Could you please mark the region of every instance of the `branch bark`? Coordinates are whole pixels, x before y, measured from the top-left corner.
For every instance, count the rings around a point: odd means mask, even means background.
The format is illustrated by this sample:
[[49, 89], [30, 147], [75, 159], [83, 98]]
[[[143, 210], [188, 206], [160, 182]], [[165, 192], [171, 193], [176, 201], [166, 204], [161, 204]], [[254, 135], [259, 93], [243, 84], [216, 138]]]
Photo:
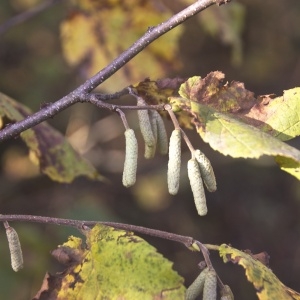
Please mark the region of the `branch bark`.
[[79, 102], [85, 102], [86, 95], [88, 94], [110, 77], [127, 63], [151, 43], [166, 33], [187, 20], [188, 19], [212, 5], [215, 4], [219, 5], [228, 2], [228, 0], [199, 0], [188, 7], [170, 18], [170, 19], [154, 27], [149, 28], [147, 32], [117, 58], [110, 63], [110, 64], [67, 95], [53, 103], [33, 114], [21, 121], [8, 125], [0, 131], [0, 142], [14, 137], [18, 135], [22, 132], [48, 119], [53, 117], [60, 112], [72, 105]]

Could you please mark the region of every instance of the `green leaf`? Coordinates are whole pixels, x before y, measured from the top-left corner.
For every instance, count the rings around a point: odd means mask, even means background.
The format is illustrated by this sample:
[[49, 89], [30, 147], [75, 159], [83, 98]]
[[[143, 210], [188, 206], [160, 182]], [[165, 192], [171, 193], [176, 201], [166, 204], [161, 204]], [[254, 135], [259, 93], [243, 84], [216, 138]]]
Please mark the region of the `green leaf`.
[[300, 179], [300, 151], [283, 142], [279, 138], [286, 140], [294, 137], [300, 135], [300, 100], [299, 102], [300, 89], [296, 88], [285, 92], [283, 96], [273, 99], [269, 96], [255, 98], [252, 92], [246, 90], [242, 83], [236, 82], [221, 84], [225, 76], [220, 72], [213, 72], [203, 79], [200, 77], [192, 77], [180, 86], [179, 93], [181, 97], [169, 97], [171, 104], [189, 113], [193, 118], [185, 118], [182, 123], [188, 127], [191, 122], [196, 126], [198, 132], [204, 141], [210, 144], [211, 147], [225, 155], [229, 155], [233, 157], [254, 158], [258, 158], [264, 155], [273, 156], [282, 169], [287, 172]]
[[62, 257], [61, 253], [69, 254], [68, 262], [72, 261], [71, 265], [67, 270], [52, 277], [54, 284], [57, 288], [55, 291], [48, 291], [57, 294], [56, 299], [157, 299], [184, 299], [185, 289], [183, 285], [183, 280], [172, 268], [172, 263], [167, 260], [160, 254], [156, 252], [156, 249], [137, 236], [132, 233], [114, 229], [103, 225], [96, 225], [94, 228], [86, 233], [87, 240], [85, 246], [79, 238], [70, 237], [68, 242], [58, 248], [64, 251], [55, 253], [57, 257]]
[[[91, 179], [104, 180], [102, 176], [98, 174], [96, 170], [83, 158], [79, 155], [59, 132], [46, 123], [44, 122], [36, 126], [21, 133], [20, 136], [30, 150], [32, 159], [33, 156], [39, 165], [41, 172], [47, 175], [53, 180], [60, 182], [69, 183], [79, 176], [85, 176], [91, 178]], [[11, 122], [20, 121], [32, 113], [28, 108], [9, 97], [1, 93], [0, 94], [0, 116], [2, 120], [7, 119]]]
[[281, 300], [300, 300], [300, 294], [293, 290], [285, 286], [275, 275], [269, 268], [258, 260], [259, 255], [252, 255], [249, 251], [245, 252], [238, 250], [227, 245], [224, 244], [219, 247], [219, 251], [220, 257], [222, 257], [225, 263], [230, 262], [236, 263], [242, 266], [245, 270], [247, 279], [252, 283], [257, 291], [257, 295], [260, 300], [268, 300], [272, 299]]

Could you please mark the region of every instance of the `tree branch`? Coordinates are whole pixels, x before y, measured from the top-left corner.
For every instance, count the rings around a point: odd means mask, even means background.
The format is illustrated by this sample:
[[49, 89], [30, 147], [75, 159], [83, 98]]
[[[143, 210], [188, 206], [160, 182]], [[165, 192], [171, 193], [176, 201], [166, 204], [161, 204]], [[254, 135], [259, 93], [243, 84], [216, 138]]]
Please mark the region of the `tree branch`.
[[57, 114], [75, 103], [82, 101], [82, 97], [93, 90], [110, 77], [133, 58], [152, 42], [158, 38], [201, 11], [214, 4], [220, 4], [228, 2], [227, 0], [199, 0], [172, 17], [168, 20], [154, 27], [149, 28], [147, 32], [130, 47], [114, 60], [106, 67], [85, 82], [73, 91], [59, 100], [51, 104], [21, 121], [11, 124], [10, 124], [0, 131], [0, 142], [9, 139], [34, 126], [48, 119], [53, 117]]
[[195, 241], [192, 237], [184, 236], [159, 230], [142, 227], [129, 224], [125, 224], [112, 222], [90, 221], [67, 219], [47, 217], [42, 216], [26, 215], [6, 215], [0, 214], [0, 222], [10, 222], [14, 221], [21, 222], [31, 222], [45, 224], [59, 225], [73, 227], [81, 230], [83, 226], [94, 226], [97, 224], [101, 224], [123, 230], [137, 232], [143, 234], [161, 238], [181, 243], [187, 247], [190, 248]]

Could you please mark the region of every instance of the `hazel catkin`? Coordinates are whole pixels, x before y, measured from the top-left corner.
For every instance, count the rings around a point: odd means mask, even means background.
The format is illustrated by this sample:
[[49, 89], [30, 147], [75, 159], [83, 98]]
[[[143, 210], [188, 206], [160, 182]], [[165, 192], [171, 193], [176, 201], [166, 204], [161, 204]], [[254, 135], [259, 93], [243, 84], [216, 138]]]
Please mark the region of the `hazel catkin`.
[[[145, 152], [144, 156], [148, 159], [153, 157], [155, 153], [156, 147], [156, 141], [155, 137], [153, 133], [151, 124], [148, 110], [138, 110], [138, 118], [141, 131], [145, 144]], [[141, 98], [138, 98], [137, 102], [137, 106], [141, 106], [145, 105], [145, 101]]]
[[216, 191], [217, 188], [216, 181], [213, 169], [209, 160], [198, 148], [194, 153], [195, 157], [199, 164], [201, 174], [204, 182], [209, 192], [213, 192]]
[[191, 285], [187, 288], [186, 293], [185, 299], [188, 300], [193, 300], [197, 298], [203, 291], [205, 279], [208, 271], [210, 269], [206, 268], [198, 275], [198, 276]]
[[122, 183], [123, 182], [124, 187], [129, 187], [135, 184], [136, 180], [137, 161], [138, 157], [138, 146], [137, 139], [136, 139], [134, 131], [131, 129], [127, 129], [125, 132], [125, 140], [126, 144], [125, 149], [125, 158]]
[[180, 174], [181, 158], [181, 133], [180, 129], [174, 129], [172, 133], [170, 138], [169, 149], [168, 174], [167, 172], [168, 184], [168, 190], [170, 194], [175, 195], [176, 195], [179, 189]]
[[207, 273], [204, 284], [203, 293], [203, 300], [216, 300], [217, 298], [217, 279], [216, 272], [213, 270], [209, 270]]
[[195, 204], [197, 211], [200, 216], [203, 216], [207, 214], [207, 210], [206, 199], [204, 190], [203, 183], [200, 172], [199, 164], [195, 158], [191, 158], [188, 162], [187, 168], [188, 170], [188, 175], [191, 187], [193, 194]]
[[23, 258], [22, 251], [18, 235], [14, 228], [10, 227], [7, 227], [6, 229], [6, 233], [8, 241], [9, 248], [11, 257], [11, 263], [12, 269], [16, 272], [23, 268]]

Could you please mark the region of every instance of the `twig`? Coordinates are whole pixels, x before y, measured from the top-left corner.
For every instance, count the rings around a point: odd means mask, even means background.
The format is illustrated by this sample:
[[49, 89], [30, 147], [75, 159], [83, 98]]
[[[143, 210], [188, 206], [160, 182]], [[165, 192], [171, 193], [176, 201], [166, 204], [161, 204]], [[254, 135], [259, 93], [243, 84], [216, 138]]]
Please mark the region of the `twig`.
[[195, 242], [193, 238], [163, 231], [157, 230], [129, 224], [125, 224], [112, 222], [90, 221], [56, 218], [40, 216], [28, 215], [6, 215], [0, 214], [0, 222], [12, 222], [16, 221], [19, 222], [30, 222], [46, 224], [61, 225], [65, 226], [74, 227], [80, 230], [84, 226], [93, 226], [100, 223], [101, 224], [128, 231], [132, 231], [147, 235], [153, 236], [165, 239], [170, 240], [184, 244], [188, 249]]
[[9, 139], [34, 126], [48, 119], [53, 117], [57, 114], [75, 103], [82, 101], [81, 97], [89, 93], [110, 77], [133, 58], [152, 42], [188, 19], [210, 6], [216, 3], [216, 0], [199, 0], [172, 17], [168, 20], [150, 29], [130, 47], [114, 60], [106, 67], [73, 91], [56, 102], [51, 104], [21, 121], [11, 124], [0, 131], [0, 142]]
[[11, 18], [7, 21], [0, 25], [0, 35], [1, 35], [5, 33], [10, 29], [15, 26], [20, 24], [35, 16], [41, 12], [55, 4], [56, 4], [62, 0], [48, 0], [33, 8], [27, 11], [21, 13]]

